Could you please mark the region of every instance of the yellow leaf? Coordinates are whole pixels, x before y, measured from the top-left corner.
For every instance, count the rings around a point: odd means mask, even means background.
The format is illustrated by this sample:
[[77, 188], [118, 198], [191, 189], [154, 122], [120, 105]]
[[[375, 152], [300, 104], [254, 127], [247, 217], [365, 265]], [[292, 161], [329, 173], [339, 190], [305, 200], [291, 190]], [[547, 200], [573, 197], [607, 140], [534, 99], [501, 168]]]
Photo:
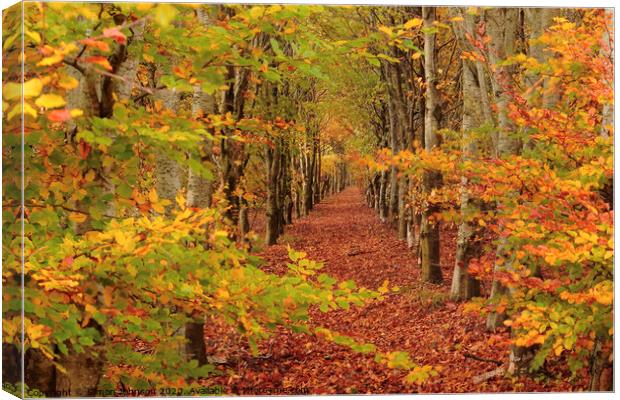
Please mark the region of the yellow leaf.
[[60, 63], [64, 58], [64, 56], [60, 53], [56, 53], [52, 55], [43, 59], [36, 65], [40, 66], [49, 66]]
[[59, 80], [57, 85], [64, 89], [69, 90], [76, 88], [79, 84], [78, 80], [72, 77], [67, 75], [63, 75]]
[[415, 27], [421, 26], [423, 24], [423, 20], [419, 18], [413, 18], [405, 23], [404, 26], [405, 29], [411, 29]]
[[43, 84], [41, 80], [37, 78], [34, 78], [24, 83], [23, 94], [24, 92], [24, 98], [29, 98], [38, 96], [40, 94], [43, 87]]
[[45, 332], [46, 330], [46, 326], [44, 325], [36, 324], [26, 324], [26, 331], [27, 335], [31, 341], [34, 341], [39, 339], [45, 336], [47, 336]]
[[38, 114], [37, 112], [29, 103], [25, 102], [24, 103], [24, 111], [23, 109], [24, 114], [26, 114], [31, 116], [34, 118], [36, 118]]
[[83, 223], [87, 218], [87, 216], [85, 214], [76, 212], [71, 212], [69, 215], [69, 219], [74, 222], [79, 223]]
[[25, 34], [31, 38], [36, 44], [39, 44], [41, 41], [41, 37], [39, 33], [35, 31], [31, 31], [27, 29], [24, 30]]
[[131, 234], [127, 234], [123, 231], [114, 231], [114, 237], [116, 242], [121, 246], [124, 251], [133, 251], [133, 250], [135, 246], [135, 242], [132, 237]]
[[383, 283], [382, 286], [377, 289], [378, 292], [382, 294], [385, 294], [389, 292], [388, 286], [389, 284], [389, 280], [386, 279]]
[[136, 9], [141, 11], [145, 11], [148, 10], [153, 7], [153, 4], [149, 3], [137, 3], [136, 5]]
[[216, 238], [221, 237], [228, 237], [228, 232], [224, 230], [219, 230], [214, 232], [214, 235]]
[[7, 100], [17, 99], [21, 97], [21, 85], [17, 83], [11, 82], [9, 82], [4, 85], [3, 90], [3, 98]]
[[80, 109], [71, 109], [70, 112], [71, 117], [74, 118], [78, 117], [83, 115], [83, 111]]
[[[38, 96], [43, 88], [43, 84], [41, 80], [37, 78], [34, 78], [24, 83], [23, 90], [24, 98], [29, 98]], [[17, 99], [21, 97], [22, 93], [22, 85], [18, 83], [10, 82], [4, 85], [3, 92], [3, 97], [7, 100]]]
[[257, 19], [262, 16], [265, 12], [265, 8], [262, 6], [255, 6], [250, 9], [249, 14], [252, 19]]
[[186, 199], [183, 195], [183, 194], [179, 192], [176, 196], [175, 199], [177, 204], [181, 209], [185, 209], [186, 205]]
[[460, 22], [464, 21], [464, 18], [460, 16], [458, 16], [451, 18], [451, 21], [454, 22]]
[[35, 104], [40, 107], [48, 109], [52, 108], [56, 108], [64, 106], [67, 103], [63, 97], [56, 94], [43, 94], [35, 100]]
[[386, 26], [379, 26], [378, 28], [381, 32], [385, 33], [388, 37], [391, 37], [393, 33], [391, 28]]
[[216, 291], [216, 296], [221, 299], [228, 299], [230, 298], [230, 294], [229, 293], [226, 289], [222, 288], [218, 288]]
[[148, 197], [150, 202], [153, 203], [157, 203], [159, 199], [156, 191], [153, 187], [149, 192]]
[[418, 59], [422, 56], [422, 52], [417, 52], [413, 54], [411, 58], [414, 60]]

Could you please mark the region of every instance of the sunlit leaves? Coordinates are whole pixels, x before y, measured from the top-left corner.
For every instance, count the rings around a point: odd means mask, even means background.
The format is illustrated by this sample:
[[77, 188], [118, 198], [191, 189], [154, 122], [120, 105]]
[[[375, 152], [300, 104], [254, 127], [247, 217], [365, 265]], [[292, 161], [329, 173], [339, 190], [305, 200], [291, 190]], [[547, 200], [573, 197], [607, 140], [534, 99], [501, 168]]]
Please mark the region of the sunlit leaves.
[[64, 106], [67, 103], [63, 97], [56, 94], [45, 94], [35, 99], [35, 104], [40, 107], [48, 109], [51, 108], [56, 108]]
[[424, 20], [420, 18], [413, 18], [404, 23], [403, 27], [408, 30], [414, 28], [419, 27], [424, 24]]
[[59, 80], [58, 82], [58, 86], [66, 90], [69, 90], [77, 88], [79, 84], [78, 80], [70, 76], [66, 75], [62, 75]]
[[41, 80], [37, 78], [25, 81], [23, 85], [12, 82], [8, 82], [7, 84], [3, 86], [3, 98], [7, 100], [13, 100], [21, 98], [22, 94], [22, 89], [24, 98], [28, 98], [37, 97], [41, 92], [43, 88], [43, 84]]

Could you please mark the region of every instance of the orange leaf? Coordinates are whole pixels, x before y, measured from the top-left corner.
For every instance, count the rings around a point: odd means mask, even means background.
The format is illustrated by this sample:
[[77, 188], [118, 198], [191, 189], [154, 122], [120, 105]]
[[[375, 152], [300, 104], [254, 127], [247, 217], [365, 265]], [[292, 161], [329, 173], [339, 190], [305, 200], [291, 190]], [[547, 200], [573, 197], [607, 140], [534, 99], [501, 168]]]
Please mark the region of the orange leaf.
[[70, 111], [66, 109], [61, 109], [63, 110], [54, 110], [47, 114], [47, 117], [50, 121], [55, 122], [64, 122], [69, 120], [72, 118], [71, 115]]
[[102, 51], [106, 52], [110, 50], [109, 46], [107, 42], [95, 40], [95, 39], [88, 38], [80, 41], [80, 43], [81, 43], [87, 46], [96, 48]]
[[109, 71], [112, 71], [112, 67], [109, 62], [107, 58], [102, 56], [90, 56], [92, 57], [88, 57], [83, 60], [84, 62], [89, 63], [97, 64], [101, 66], [105, 69]]

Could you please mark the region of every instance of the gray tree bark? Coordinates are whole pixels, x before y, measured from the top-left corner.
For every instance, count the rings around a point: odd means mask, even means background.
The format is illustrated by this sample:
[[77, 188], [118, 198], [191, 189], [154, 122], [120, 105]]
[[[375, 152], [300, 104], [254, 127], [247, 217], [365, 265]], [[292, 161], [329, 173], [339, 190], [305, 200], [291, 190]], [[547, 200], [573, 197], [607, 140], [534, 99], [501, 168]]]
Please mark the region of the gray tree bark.
[[[462, 72], [463, 114], [462, 122], [463, 142], [462, 148], [464, 161], [477, 154], [477, 143], [470, 134], [471, 130], [481, 125], [483, 119], [484, 103], [478, 100], [487, 96], [479, 85], [479, 73], [478, 62], [463, 60]], [[480, 286], [479, 281], [469, 274], [467, 270], [471, 259], [476, 255], [479, 244], [475, 244], [477, 225], [466, 219], [460, 223], [457, 238], [456, 258], [451, 287], [451, 298], [455, 300], [466, 300], [480, 295]], [[464, 20], [463, 29], [456, 23], [454, 28], [461, 49], [471, 51], [471, 47], [467, 41], [465, 32], [473, 36], [474, 21], [472, 16], [461, 10]], [[469, 214], [475, 212], [475, 203], [471, 197], [468, 187], [468, 178], [461, 176], [461, 198], [460, 213], [463, 218], [467, 218]], [[483, 74], [482, 80], [486, 79]]]
[[[425, 115], [425, 151], [430, 151], [439, 145], [439, 140], [437, 135], [438, 123], [437, 115], [439, 111], [437, 107], [438, 98], [436, 86], [437, 82], [435, 59], [436, 54], [436, 34], [428, 30], [424, 35], [424, 64], [426, 86]], [[439, 283], [443, 280], [440, 264], [439, 224], [431, 218], [436, 208], [427, 204], [422, 212], [421, 235], [420, 241], [421, 249], [421, 277], [424, 282]], [[424, 191], [427, 195], [434, 189], [440, 187], [442, 178], [438, 171], [426, 171], [423, 180]], [[432, 27], [436, 18], [436, 9], [432, 7], [423, 7], [424, 27]]]

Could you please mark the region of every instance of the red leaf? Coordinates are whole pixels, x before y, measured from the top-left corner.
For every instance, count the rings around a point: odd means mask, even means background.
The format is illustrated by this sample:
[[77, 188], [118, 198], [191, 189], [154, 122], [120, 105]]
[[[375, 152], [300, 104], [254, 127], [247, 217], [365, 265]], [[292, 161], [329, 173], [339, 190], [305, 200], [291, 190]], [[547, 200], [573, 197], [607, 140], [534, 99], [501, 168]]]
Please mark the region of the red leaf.
[[72, 117], [70, 111], [66, 109], [61, 109], [63, 110], [54, 110], [48, 113], [47, 117], [50, 121], [55, 122], [64, 122], [70, 120]]
[[104, 29], [103, 34], [103, 36], [107, 38], [111, 38], [120, 44], [125, 44], [126, 42], [126, 36], [117, 28], [119, 27], [114, 27], [112, 28], [108, 28]]

